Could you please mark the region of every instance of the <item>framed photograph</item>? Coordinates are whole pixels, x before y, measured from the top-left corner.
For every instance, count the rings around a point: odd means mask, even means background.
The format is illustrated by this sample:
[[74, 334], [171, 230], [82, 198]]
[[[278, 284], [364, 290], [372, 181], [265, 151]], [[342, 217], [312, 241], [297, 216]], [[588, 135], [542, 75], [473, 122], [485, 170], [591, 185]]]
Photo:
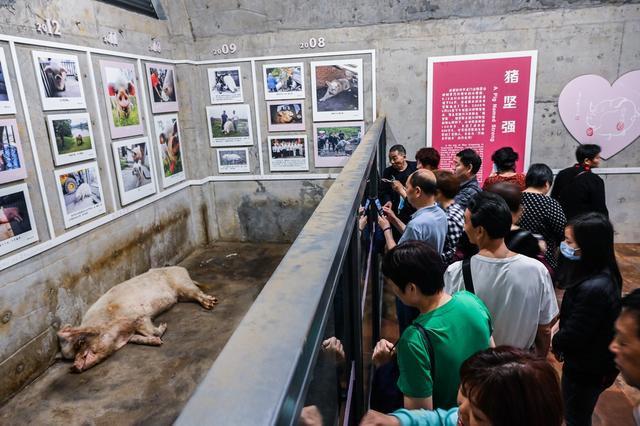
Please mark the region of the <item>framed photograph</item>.
[[145, 197], [155, 193], [155, 186], [153, 182], [154, 175], [153, 166], [150, 156], [149, 149], [148, 137], [141, 137], [114, 142], [112, 146], [113, 151], [119, 190], [122, 205], [126, 205]]
[[267, 113], [268, 131], [305, 131], [304, 114], [304, 101], [269, 101], [267, 104]]
[[217, 160], [219, 173], [246, 173], [250, 172], [248, 148], [222, 148], [217, 150]]
[[65, 228], [68, 228], [88, 220], [106, 212], [105, 204], [97, 162], [90, 162], [67, 167], [54, 171], [58, 188], [58, 196], [62, 209]]
[[92, 131], [90, 117], [88, 113], [79, 113], [77, 114], [71, 114], [49, 115], [47, 119], [50, 139], [54, 160], [56, 166], [96, 158], [95, 142]]
[[251, 114], [249, 105], [245, 104], [232, 104], [220, 106], [210, 106], [206, 108], [207, 114], [207, 119], [211, 146], [215, 147], [253, 145], [251, 122]]
[[107, 112], [110, 127], [111, 135], [113, 139], [143, 134], [143, 127], [141, 121], [141, 110], [139, 106], [138, 90], [134, 65], [126, 62], [118, 62], [101, 60], [100, 65]]
[[314, 159], [315, 167], [343, 167], [349, 159], [359, 144], [364, 133], [364, 122], [337, 122], [331, 123], [314, 124]]
[[15, 114], [16, 110], [14, 97], [10, 80], [9, 71], [4, 51], [0, 46], [0, 115], [11, 114]]
[[172, 65], [156, 63], [146, 63], [146, 76], [150, 94], [151, 108], [153, 113], [173, 112], [177, 112], [179, 109], [176, 91], [176, 78], [175, 67]]
[[162, 172], [162, 179], [163, 189], [185, 179], [185, 174], [182, 157], [180, 140], [181, 141], [177, 114], [166, 114], [162, 115], [154, 116], [154, 125], [157, 145], [160, 153], [160, 164]]
[[0, 256], [32, 243], [38, 241], [38, 237], [27, 185], [25, 183], [4, 188], [0, 188]]
[[351, 59], [347, 60], [336, 60], [311, 63], [313, 114], [313, 121], [364, 120], [363, 103], [362, 71], [363, 67], [362, 59]]
[[244, 102], [241, 81], [241, 74], [240, 67], [213, 68], [207, 69], [211, 102], [213, 104], [240, 103]]
[[305, 171], [309, 170], [308, 158], [306, 144], [306, 135], [288, 135], [284, 136], [272, 136], [268, 137], [268, 146], [270, 153], [270, 171]]
[[36, 76], [41, 96], [44, 110], [84, 109], [86, 106], [78, 57], [74, 55], [62, 54], [38, 51], [32, 51], [35, 66]]
[[296, 99], [305, 99], [304, 74], [304, 63], [287, 63], [285, 64], [269, 64], [263, 65], [263, 81], [265, 89], [265, 100]]
[[23, 153], [20, 141], [16, 119], [5, 119], [0, 121], [0, 184], [17, 180], [26, 178], [26, 170]]

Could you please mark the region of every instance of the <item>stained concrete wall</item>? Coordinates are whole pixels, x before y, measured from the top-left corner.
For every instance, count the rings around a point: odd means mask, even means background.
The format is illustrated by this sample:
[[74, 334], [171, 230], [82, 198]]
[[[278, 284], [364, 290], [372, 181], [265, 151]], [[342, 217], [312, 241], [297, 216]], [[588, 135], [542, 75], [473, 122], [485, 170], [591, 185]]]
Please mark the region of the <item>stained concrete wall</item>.
[[[200, 58], [208, 57], [212, 46], [233, 42], [237, 44], [239, 56], [270, 55], [313, 52], [299, 49], [299, 43], [314, 37], [325, 37], [328, 46], [315, 51], [338, 51], [375, 48], [377, 53], [377, 113], [387, 115], [387, 146], [401, 142], [411, 154], [426, 144], [427, 63], [428, 57], [526, 50], [539, 50], [533, 129], [531, 162], [543, 162], [554, 168], [563, 168], [575, 162], [574, 153], [577, 143], [566, 130], [558, 115], [557, 102], [560, 91], [572, 79], [583, 74], [598, 74], [612, 82], [625, 73], [640, 68], [640, 6], [638, 2], [544, 1], [522, 2], [500, 1], [479, 1], [445, 2], [411, 1], [378, 2], [375, 7], [363, 0], [339, 1], [329, 0], [313, 6], [302, 0], [289, 1], [287, 8], [271, 2], [221, 1], [214, 8], [203, 1], [187, 2], [187, 9], [192, 22], [196, 52]], [[640, 191], [630, 189], [640, 187], [640, 175], [606, 175], [607, 201], [619, 242], [640, 242], [640, 229], [634, 215], [640, 208]], [[603, 163], [602, 167], [640, 167], [640, 144], [637, 140], [622, 152]]]

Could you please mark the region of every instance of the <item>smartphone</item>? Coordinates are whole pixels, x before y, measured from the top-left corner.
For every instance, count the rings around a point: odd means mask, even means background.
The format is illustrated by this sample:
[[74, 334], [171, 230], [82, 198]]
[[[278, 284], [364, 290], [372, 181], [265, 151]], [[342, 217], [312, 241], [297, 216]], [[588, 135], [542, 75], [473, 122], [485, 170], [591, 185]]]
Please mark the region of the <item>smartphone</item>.
[[391, 179], [381, 178], [381, 181], [388, 183], [390, 183], [394, 182], [395, 179]]
[[374, 201], [376, 208], [377, 211], [379, 216], [384, 216], [384, 211], [380, 202], [378, 198], [377, 197]]
[[368, 210], [369, 209], [371, 200], [367, 198], [363, 207], [363, 214], [367, 214], [366, 213]]

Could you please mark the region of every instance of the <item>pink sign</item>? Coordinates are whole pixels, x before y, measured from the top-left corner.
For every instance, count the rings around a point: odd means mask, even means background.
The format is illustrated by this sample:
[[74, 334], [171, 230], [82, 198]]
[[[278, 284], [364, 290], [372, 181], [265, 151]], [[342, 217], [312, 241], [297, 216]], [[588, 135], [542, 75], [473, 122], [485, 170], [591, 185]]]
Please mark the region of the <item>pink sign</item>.
[[441, 153], [441, 168], [450, 169], [456, 153], [465, 148], [474, 149], [483, 159], [482, 167], [478, 174], [478, 179], [481, 183], [492, 171], [491, 155], [499, 148], [510, 146], [521, 156], [516, 166], [517, 171], [523, 171], [528, 164], [529, 156], [535, 86], [536, 51], [429, 58], [429, 71], [427, 133], [427, 145], [435, 148]]
[[601, 157], [608, 159], [632, 143], [640, 134], [640, 70], [627, 73], [622, 76], [612, 85], [603, 77], [596, 75], [586, 75], [578, 77], [568, 83], [562, 91], [558, 101], [559, 113], [566, 128], [577, 141], [582, 144], [599, 144], [602, 148]]

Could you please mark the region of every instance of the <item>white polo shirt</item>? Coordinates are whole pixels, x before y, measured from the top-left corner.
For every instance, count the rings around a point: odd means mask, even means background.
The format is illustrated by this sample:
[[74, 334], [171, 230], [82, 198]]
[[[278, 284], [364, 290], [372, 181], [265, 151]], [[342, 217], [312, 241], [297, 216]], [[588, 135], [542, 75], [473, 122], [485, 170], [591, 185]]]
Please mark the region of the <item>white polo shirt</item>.
[[[548, 324], [559, 312], [557, 301], [550, 276], [544, 265], [535, 259], [518, 254], [510, 258], [499, 259], [478, 255], [473, 256], [470, 264], [475, 293], [485, 304], [492, 315], [494, 327], [494, 338], [496, 345], [509, 345], [524, 349], [533, 347], [538, 325]], [[445, 291], [450, 294], [465, 289], [462, 270], [462, 261], [458, 261], [449, 266], [445, 273]]]

